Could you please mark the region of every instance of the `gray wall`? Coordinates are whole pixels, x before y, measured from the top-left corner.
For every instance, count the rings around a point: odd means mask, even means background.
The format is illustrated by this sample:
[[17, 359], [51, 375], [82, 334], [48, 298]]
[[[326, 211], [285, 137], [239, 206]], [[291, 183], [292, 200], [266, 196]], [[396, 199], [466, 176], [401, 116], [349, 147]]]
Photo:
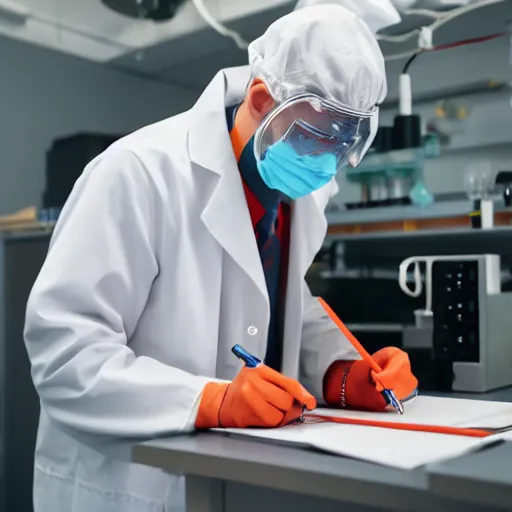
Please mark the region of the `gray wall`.
[[188, 108], [196, 98], [198, 94], [171, 86], [149, 81], [125, 74], [102, 65], [97, 65], [72, 57], [7, 39], [0, 38], [0, 67], [2, 71], [0, 82], [0, 215], [8, 213], [29, 205], [39, 205], [44, 186], [45, 154], [53, 139], [82, 131], [89, 131], [118, 134], [125, 133]]

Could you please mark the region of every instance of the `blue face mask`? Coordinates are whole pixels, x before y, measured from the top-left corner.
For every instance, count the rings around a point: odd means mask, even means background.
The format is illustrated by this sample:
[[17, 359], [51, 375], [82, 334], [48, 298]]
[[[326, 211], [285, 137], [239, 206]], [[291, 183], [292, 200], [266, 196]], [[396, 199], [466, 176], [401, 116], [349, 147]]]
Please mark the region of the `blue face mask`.
[[277, 190], [294, 200], [307, 195], [319, 189], [328, 183], [337, 174], [337, 160], [335, 154], [327, 153], [304, 155], [299, 155], [290, 144], [285, 141], [281, 140], [268, 148], [263, 159], [257, 162], [259, 172], [266, 185], [271, 189]]

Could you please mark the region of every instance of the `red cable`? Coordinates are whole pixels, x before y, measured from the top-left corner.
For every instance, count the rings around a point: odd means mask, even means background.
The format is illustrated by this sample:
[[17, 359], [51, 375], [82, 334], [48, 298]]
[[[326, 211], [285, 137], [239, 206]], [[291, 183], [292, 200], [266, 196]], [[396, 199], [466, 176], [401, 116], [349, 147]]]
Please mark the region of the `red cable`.
[[468, 39], [452, 43], [436, 46], [430, 50], [425, 51], [436, 51], [455, 48], [458, 47], [486, 42], [503, 36], [507, 34], [506, 32], [497, 33], [492, 35]]
[[485, 42], [502, 37], [509, 34], [508, 32], [500, 32], [492, 35], [468, 39], [451, 43], [446, 44], [433, 47], [434, 48], [420, 50], [413, 54], [407, 61], [403, 69], [402, 73], [405, 74], [408, 72], [410, 66], [415, 60], [418, 56], [435, 51], [439, 51], [476, 44]]

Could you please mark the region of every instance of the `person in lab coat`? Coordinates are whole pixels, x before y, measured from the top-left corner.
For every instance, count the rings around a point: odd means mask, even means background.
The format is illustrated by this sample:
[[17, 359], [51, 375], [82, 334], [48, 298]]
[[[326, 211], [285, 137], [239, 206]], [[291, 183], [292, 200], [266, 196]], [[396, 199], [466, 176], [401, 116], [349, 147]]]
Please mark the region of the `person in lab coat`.
[[[35, 385], [42, 404], [35, 459], [34, 496], [35, 512], [175, 512], [183, 510], [183, 483], [180, 478], [112, 456], [109, 449], [122, 442], [211, 427], [278, 426], [297, 419], [303, 407], [315, 408], [315, 398], [327, 400], [333, 406], [382, 410], [386, 405], [377, 388], [390, 386], [402, 399], [416, 387], [407, 356], [397, 349], [385, 349], [375, 356], [384, 371], [376, 377], [330, 320], [303, 280], [326, 235], [325, 205], [336, 189], [334, 174], [346, 164], [357, 165], [373, 140], [378, 122], [378, 105], [387, 94], [383, 57], [370, 29], [359, 17], [341, 6], [325, 5], [293, 12], [274, 23], [249, 49], [250, 66], [220, 71], [191, 110], [147, 127], [115, 143], [87, 166], [64, 208], [52, 238], [49, 253], [28, 301], [25, 337]], [[243, 369], [230, 350], [237, 343], [267, 363], [255, 369]]]

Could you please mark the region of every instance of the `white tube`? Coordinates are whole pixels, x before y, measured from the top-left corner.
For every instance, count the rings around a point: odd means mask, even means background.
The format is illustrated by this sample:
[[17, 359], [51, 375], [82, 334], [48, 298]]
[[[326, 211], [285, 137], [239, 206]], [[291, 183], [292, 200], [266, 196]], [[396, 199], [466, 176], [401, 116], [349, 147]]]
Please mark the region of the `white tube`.
[[[407, 295], [414, 298], [418, 298], [423, 293], [423, 285], [421, 277], [420, 262], [426, 264], [425, 287], [426, 305], [424, 310], [422, 310], [422, 315], [428, 315], [432, 314], [432, 267], [434, 262], [438, 259], [446, 259], [443, 257], [437, 257], [422, 256], [418, 257], [412, 257], [405, 260], [400, 264], [399, 271], [399, 285], [402, 291]], [[411, 290], [408, 285], [407, 280], [407, 274], [408, 270], [411, 265], [414, 265], [414, 290]]]
[[[453, 259], [455, 257], [435, 256], [420, 256], [416, 257], [412, 257], [405, 260], [400, 264], [399, 271], [399, 285], [403, 292], [410, 297], [417, 298], [423, 293], [423, 285], [421, 277], [420, 263], [425, 263], [425, 298], [426, 302], [424, 311], [423, 309], [421, 314], [428, 315], [432, 313], [432, 273], [433, 263], [439, 260], [443, 261]], [[414, 265], [414, 290], [410, 289], [407, 282], [407, 274], [408, 270], [411, 265]]]
[[[402, 291], [407, 295], [411, 297], [416, 298], [420, 296], [422, 292], [422, 286], [421, 273], [419, 263], [415, 257], [412, 257], [405, 260], [400, 264], [399, 271], [399, 285]], [[409, 268], [414, 263], [414, 290], [410, 289], [407, 282], [407, 275]]]
[[401, 74], [399, 78], [399, 114], [403, 116], [408, 116], [412, 115], [412, 94], [411, 79], [409, 74]]
[[493, 201], [490, 199], [481, 200], [481, 224], [482, 228], [486, 229], [494, 227], [494, 214]]
[[223, 36], [231, 38], [235, 43], [239, 49], [243, 50], [247, 50], [249, 43], [243, 39], [243, 38], [239, 33], [235, 31], [230, 29], [221, 23], [212, 16], [209, 11], [206, 7], [203, 0], [192, 0], [195, 7], [198, 12], [206, 22], [209, 25], [217, 32]]

